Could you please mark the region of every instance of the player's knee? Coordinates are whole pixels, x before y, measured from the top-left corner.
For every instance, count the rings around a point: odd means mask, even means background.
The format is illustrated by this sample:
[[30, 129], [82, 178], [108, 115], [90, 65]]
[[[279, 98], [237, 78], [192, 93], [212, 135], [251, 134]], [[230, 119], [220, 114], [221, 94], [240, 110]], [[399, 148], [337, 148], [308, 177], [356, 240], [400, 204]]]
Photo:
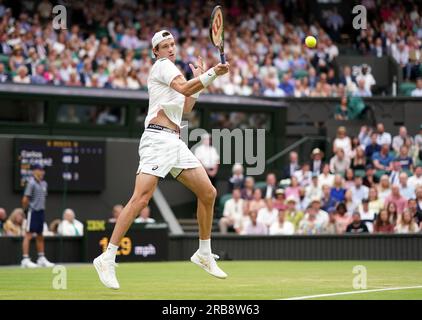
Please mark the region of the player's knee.
[[144, 194], [140, 195], [136, 195], [132, 197], [131, 201], [131, 205], [135, 207], [137, 210], [141, 210], [147, 206], [149, 202], [150, 198], [149, 194]]
[[211, 185], [206, 189], [201, 197], [201, 201], [206, 202], [204, 203], [210, 204], [214, 203], [215, 200], [217, 195], [217, 191], [215, 187]]

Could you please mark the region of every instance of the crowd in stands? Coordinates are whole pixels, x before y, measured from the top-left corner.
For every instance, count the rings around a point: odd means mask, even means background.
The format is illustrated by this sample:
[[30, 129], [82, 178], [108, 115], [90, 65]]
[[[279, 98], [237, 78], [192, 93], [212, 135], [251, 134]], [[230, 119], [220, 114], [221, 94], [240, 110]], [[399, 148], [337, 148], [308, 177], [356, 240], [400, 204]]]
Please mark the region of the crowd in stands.
[[[192, 76], [189, 63], [195, 62], [198, 56], [202, 56], [208, 66], [215, 65], [219, 60], [219, 55], [208, 39], [208, 21], [211, 4], [201, 1], [193, 1], [188, 10], [180, 5], [174, 10], [176, 3], [163, 6], [158, 2], [147, 3], [125, 0], [104, 1], [94, 0], [87, 7], [82, 0], [72, 1], [72, 14], [68, 29], [54, 30], [52, 24], [52, 3], [48, 0], [39, 2], [24, 1], [18, 13], [0, 3], [0, 82], [26, 83], [125, 89], [146, 89], [149, 70], [154, 62], [151, 53], [150, 40], [154, 32], [165, 27], [176, 37], [179, 48], [176, 64], [188, 79]], [[332, 13], [321, 26], [318, 22], [306, 23], [300, 17], [293, 21], [282, 5], [265, 5], [252, 2], [245, 7], [233, 2], [225, 12], [230, 23], [225, 27], [226, 55], [231, 64], [231, 74], [220, 77], [207, 89], [209, 93], [232, 95], [279, 97], [341, 97], [347, 94], [365, 97], [372, 95], [372, 87], [376, 82], [368, 65], [353, 69], [346, 65], [337, 75], [333, 61], [339, 54], [339, 49], [333, 39], [338, 40], [337, 32], [343, 24], [341, 15]], [[363, 30], [356, 40], [358, 50], [363, 54], [372, 53], [377, 56], [390, 53], [402, 65], [407, 78], [414, 79], [419, 76], [422, 30], [422, 20], [418, 7], [407, 13], [402, 5], [397, 12], [394, 5], [384, 5], [380, 15], [369, 24], [369, 30]], [[309, 33], [318, 37], [318, 46], [314, 49], [307, 48], [302, 42]], [[404, 59], [402, 52], [408, 52]]]
[[277, 173], [268, 173], [265, 182], [257, 186], [253, 177], [243, 175], [243, 167], [239, 164], [233, 165], [233, 173], [228, 182], [232, 196], [225, 203], [219, 225], [221, 233], [233, 232], [250, 235], [332, 234], [355, 233], [413, 233], [422, 231], [422, 124], [419, 132], [414, 137], [408, 134], [406, 127], [400, 127], [398, 134], [394, 136], [386, 131], [382, 123], [378, 123], [376, 128], [362, 127], [357, 137], [349, 137], [345, 127], [339, 127], [333, 143], [333, 156], [327, 160], [320, 149], [315, 148], [312, 152], [310, 161], [300, 164], [298, 154], [294, 151], [290, 153], [288, 165]]
[[[68, 208], [63, 211], [62, 219], [54, 219], [48, 224], [44, 222], [43, 236], [84, 236], [84, 225], [81, 221], [77, 220], [73, 209]], [[15, 208], [8, 217], [6, 210], [0, 207], [0, 235], [9, 236], [23, 236], [25, 233], [27, 222], [26, 216], [22, 208]], [[134, 223], [156, 223], [155, 219], [151, 218], [151, 211], [149, 207], [145, 207], [140, 213], [139, 216], [135, 219]], [[120, 213], [124, 209], [120, 203], [112, 207], [112, 214], [108, 221], [110, 223], [115, 223]]]

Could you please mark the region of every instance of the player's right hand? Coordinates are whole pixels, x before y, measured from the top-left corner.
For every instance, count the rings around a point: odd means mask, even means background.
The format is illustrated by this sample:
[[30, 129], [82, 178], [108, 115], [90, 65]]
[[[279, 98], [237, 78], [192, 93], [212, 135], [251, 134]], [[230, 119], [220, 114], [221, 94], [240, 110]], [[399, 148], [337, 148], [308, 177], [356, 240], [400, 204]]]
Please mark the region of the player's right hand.
[[227, 62], [224, 64], [220, 64], [222, 63], [217, 64], [214, 68], [214, 70], [218, 76], [223, 75], [229, 72], [230, 66], [231, 65]]

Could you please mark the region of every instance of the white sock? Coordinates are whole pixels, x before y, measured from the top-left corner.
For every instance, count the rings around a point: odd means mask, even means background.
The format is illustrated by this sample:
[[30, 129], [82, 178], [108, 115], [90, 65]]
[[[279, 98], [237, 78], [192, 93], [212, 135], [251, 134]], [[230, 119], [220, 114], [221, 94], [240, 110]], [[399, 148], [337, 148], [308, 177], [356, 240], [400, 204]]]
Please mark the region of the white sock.
[[200, 239], [199, 242], [199, 254], [204, 255], [210, 255], [211, 253], [211, 239], [203, 240]]
[[108, 260], [112, 260], [115, 261], [115, 259], [119, 246], [114, 245], [111, 243], [109, 243], [107, 248], [105, 252], [104, 253], [104, 258]]

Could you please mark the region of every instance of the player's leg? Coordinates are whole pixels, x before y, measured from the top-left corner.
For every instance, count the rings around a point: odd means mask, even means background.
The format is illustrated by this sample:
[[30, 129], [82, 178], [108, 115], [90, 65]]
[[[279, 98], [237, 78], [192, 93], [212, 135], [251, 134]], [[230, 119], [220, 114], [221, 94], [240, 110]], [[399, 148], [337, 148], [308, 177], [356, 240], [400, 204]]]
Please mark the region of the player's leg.
[[185, 169], [178, 175], [177, 180], [179, 181], [192, 191], [197, 197], [197, 216], [199, 228], [199, 250], [191, 257], [191, 261], [199, 266], [215, 277], [223, 279], [227, 277], [227, 274], [222, 271], [216, 264], [215, 259], [217, 256], [212, 254], [211, 249], [211, 234], [215, 201], [217, 192], [215, 188], [212, 184], [203, 166], [190, 169]]
[[[21, 267], [24, 268], [36, 268], [37, 266], [37, 264], [33, 263], [30, 259], [29, 254], [30, 242], [32, 238], [32, 233], [28, 231], [27, 231], [24, 236], [23, 238], [22, 249], [23, 257], [21, 263]], [[30, 223], [30, 220], [28, 220], [28, 223]]]
[[39, 232], [36, 237], [36, 245], [38, 254], [37, 265], [43, 267], [54, 267], [55, 264], [48, 261], [46, 257], [45, 256], [45, 242], [44, 237], [42, 234], [42, 230], [40, 234]]
[[115, 259], [120, 242], [140, 211], [147, 206], [155, 190], [158, 183], [158, 177], [144, 173], [140, 173], [136, 178], [135, 187], [133, 195], [120, 214], [113, 231], [111, 239], [106, 251], [93, 261], [101, 282], [107, 287], [113, 289], [119, 289], [120, 286], [115, 275]]

